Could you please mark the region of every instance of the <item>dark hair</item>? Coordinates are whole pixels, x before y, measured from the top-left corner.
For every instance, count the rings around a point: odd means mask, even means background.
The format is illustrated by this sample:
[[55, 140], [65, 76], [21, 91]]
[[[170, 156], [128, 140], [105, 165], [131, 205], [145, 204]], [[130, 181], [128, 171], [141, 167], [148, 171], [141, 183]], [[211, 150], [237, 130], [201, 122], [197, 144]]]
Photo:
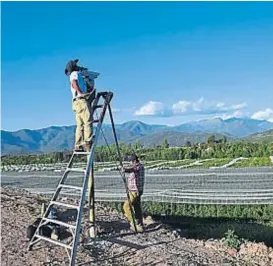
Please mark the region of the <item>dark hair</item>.
[[133, 154], [129, 156], [128, 157], [129, 161], [137, 161], [138, 163], [139, 160], [137, 155]]
[[65, 69], [65, 75], [69, 76], [73, 71], [77, 71], [79, 70], [79, 66], [78, 68], [77, 64], [79, 60], [80, 59], [74, 59], [76, 60], [71, 60], [67, 62]]
[[65, 72], [65, 75], [69, 76], [72, 72], [77, 70], [77, 61], [78, 63], [77, 58], [76, 60], [72, 60], [68, 61], [65, 67], [64, 74]]

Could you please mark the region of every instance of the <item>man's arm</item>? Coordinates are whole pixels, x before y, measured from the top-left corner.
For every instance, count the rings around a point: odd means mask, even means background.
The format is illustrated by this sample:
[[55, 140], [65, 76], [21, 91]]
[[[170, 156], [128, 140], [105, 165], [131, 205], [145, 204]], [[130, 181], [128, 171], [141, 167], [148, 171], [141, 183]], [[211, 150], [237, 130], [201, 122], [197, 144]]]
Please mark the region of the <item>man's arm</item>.
[[123, 166], [123, 171], [127, 173], [129, 173], [139, 171], [140, 168], [139, 165], [135, 165], [137, 166], [128, 167], [124, 168]]
[[78, 94], [83, 96], [84, 94], [81, 90], [78, 84], [77, 79], [76, 81], [75, 79], [71, 81], [71, 84], [73, 88]]
[[76, 91], [78, 95], [83, 96], [84, 94], [81, 90], [78, 83], [78, 73], [75, 71], [73, 71], [70, 76], [70, 80], [72, 88]]
[[123, 168], [123, 172], [128, 173], [134, 172], [134, 167], [125, 167], [127, 168], [123, 167], [122, 170]]

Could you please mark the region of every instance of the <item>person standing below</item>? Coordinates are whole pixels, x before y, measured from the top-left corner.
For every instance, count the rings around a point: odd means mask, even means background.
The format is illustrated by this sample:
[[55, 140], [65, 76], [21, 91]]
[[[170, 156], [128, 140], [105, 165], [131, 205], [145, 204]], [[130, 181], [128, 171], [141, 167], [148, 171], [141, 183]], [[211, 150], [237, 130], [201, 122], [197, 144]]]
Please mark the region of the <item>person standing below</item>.
[[72, 109], [75, 113], [76, 119], [75, 147], [75, 151], [82, 151], [82, 148], [89, 152], [91, 148], [92, 136], [93, 129], [92, 124], [92, 116], [90, 103], [86, 97], [87, 89], [84, 79], [77, 65], [78, 59], [72, 60], [68, 62], [65, 70], [65, 74], [70, 77], [70, 87], [72, 95]]
[[[128, 180], [128, 185], [130, 200], [132, 204], [133, 210], [135, 214], [136, 226], [138, 232], [144, 231], [143, 230], [143, 219], [141, 203], [141, 197], [143, 193], [144, 187], [145, 171], [144, 167], [139, 161], [138, 157], [135, 155], [131, 155], [130, 158], [131, 163], [131, 167], [126, 168], [122, 168], [123, 173], [130, 173]], [[124, 214], [129, 221], [131, 226], [131, 229], [134, 229], [133, 218], [130, 209], [129, 201], [127, 200], [126, 200], [123, 205]]]

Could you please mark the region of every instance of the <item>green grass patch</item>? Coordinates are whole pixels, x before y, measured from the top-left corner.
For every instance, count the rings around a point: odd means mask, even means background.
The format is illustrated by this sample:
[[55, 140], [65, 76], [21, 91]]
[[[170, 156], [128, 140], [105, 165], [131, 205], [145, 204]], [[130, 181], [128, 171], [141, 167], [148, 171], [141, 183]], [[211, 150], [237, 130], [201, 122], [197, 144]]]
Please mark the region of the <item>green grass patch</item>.
[[[170, 224], [177, 228], [181, 228], [181, 235], [191, 238], [202, 239], [221, 239], [226, 236], [227, 230], [232, 230], [240, 238], [247, 239], [251, 241], [264, 242], [268, 245], [273, 246], [273, 205], [199, 205], [151, 202], [142, 202], [143, 212], [147, 215], [152, 215], [156, 220], [160, 220], [164, 223]], [[110, 203], [103, 202], [102, 204], [110, 205], [120, 211], [122, 210], [122, 202]]]
[[[142, 202], [142, 206], [144, 211], [152, 215], [165, 215], [181, 217], [211, 218], [221, 218], [244, 219], [253, 219], [261, 221], [272, 220], [273, 222], [273, 205], [209, 205], [187, 204], [170, 203], [158, 202]], [[110, 202], [106, 204], [112, 206], [121, 211], [122, 204], [121, 202]]]
[[248, 158], [244, 160], [240, 161], [230, 167], [238, 168], [245, 167], [258, 167], [269, 166], [273, 166], [271, 161], [269, 157], [251, 157], [253, 158]]

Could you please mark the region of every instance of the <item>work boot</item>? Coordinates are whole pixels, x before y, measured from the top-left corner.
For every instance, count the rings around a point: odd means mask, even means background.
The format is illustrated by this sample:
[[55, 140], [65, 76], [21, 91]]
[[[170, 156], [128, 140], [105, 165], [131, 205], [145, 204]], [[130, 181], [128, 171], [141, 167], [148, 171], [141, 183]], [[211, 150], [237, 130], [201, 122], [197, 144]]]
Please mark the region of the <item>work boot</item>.
[[88, 143], [87, 142], [84, 146], [84, 147], [86, 151], [86, 152], [90, 152], [91, 150], [91, 145]]
[[82, 145], [78, 145], [80, 146], [75, 146], [74, 151], [76, 152], [80, 152], [84, 151]]

